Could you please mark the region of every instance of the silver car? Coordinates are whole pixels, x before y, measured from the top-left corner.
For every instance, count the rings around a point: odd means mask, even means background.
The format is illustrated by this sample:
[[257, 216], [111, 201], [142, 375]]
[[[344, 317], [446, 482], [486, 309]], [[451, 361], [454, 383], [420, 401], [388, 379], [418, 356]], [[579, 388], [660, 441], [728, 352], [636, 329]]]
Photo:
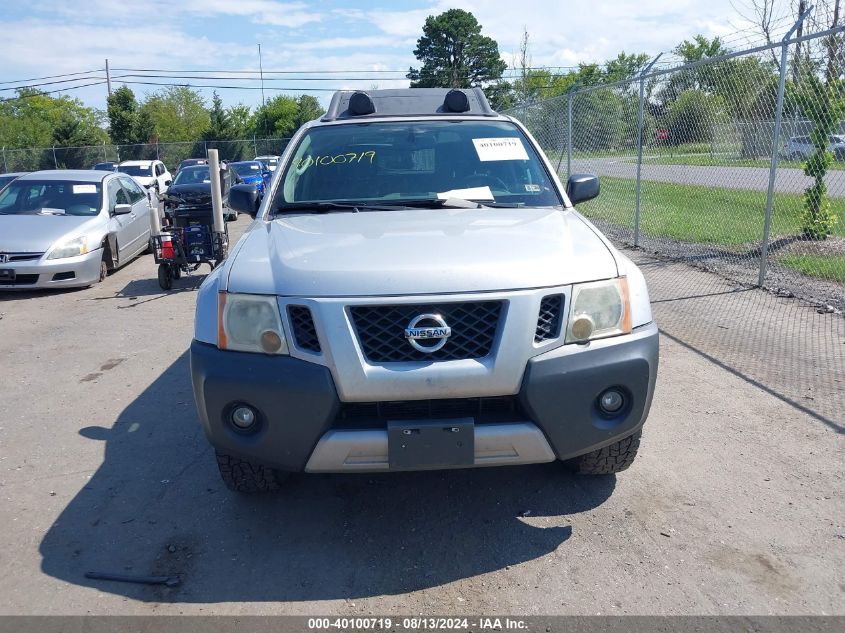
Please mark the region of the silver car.
[[[784, 155], [788, 160], [799, 161], [808, 159], [815, 149], [810, 136], [796, 136], [788, 139], [785, 144], [784, 149]], [[845, 160], [845, 137], [837, 135], [831, 135], [828, 139], [828, 149], [834, 156], [835, 160]]]
[[288, 146], [258, 212], [250, 184], [231, 187], [229, 206], [257, 217], [224, 264], [207, 276], [197, 300], [191, 371], [200, 421], [216, 453], [221, 475], [228, 488], [244, 492], [272, 490], [287, 472], [368, 472], [494, 466], [566, 461], [582, 474], [612, 474], [632, 465], [650, 406], [657, 372], [658, 337], [642, 272], [572, 206], [600, 194], [596, 176], [572, 174], [565, 188], [539, 145], [518, 121], [492, 112], [481, 90], [406, 89], [336, 94], [325, 116], [300, 128]]
[[88, 170], [52, 170], [29, 173], [11, 182], [0, 194], [0, 289], [34, 289], [88, 286], [104, 279], [110, 270], [121, 266], [148, 249], [151, 231], [151, 203], [147, 192], [131, 177], [125, 174]]

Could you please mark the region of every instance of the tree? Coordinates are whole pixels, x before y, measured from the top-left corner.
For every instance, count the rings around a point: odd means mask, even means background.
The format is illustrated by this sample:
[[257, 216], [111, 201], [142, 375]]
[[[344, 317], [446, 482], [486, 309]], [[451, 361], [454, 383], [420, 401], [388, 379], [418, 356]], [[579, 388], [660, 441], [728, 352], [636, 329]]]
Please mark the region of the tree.
[[113, 144], [128, 144], [136, 142], [136, 137], [138, 117], [138, 103], [133, 91], [124, 85], [116, 89], [107, 99], [107, 113], [109, 124], [109, 135]]
[[201, 138], [203, 133], [208, 127], [210, 123], [209, 113], [202, 97], [199, 93], [186, 86], [170, 86], [148, 96], [140, 111], [147, 113], [153, 125], [154, 133], [160, 142], [185, 141], [194, 141]]
[[317, 98], [310, 95], [301, 95], [297, 100], [297, 112], [293, 123], [294, 131], [306, 123], [323, 115], [325, 111], [321, 106]]
[[227, 109], [227, 114], [233, 135], [237, 138], [245, 138], [253, 134], [253, 118], [250, 107], [243, 104], [239, 104], [232, 106]]
[[441, 87], [464, 88], [482, 86], [500, 79], [507, 65], [499, 56], [498, 44], [491, 38], [481, 35], [482, 28], [472, 13], [459, 9], [451, 9], [439, 15], [428, 17], [423, 28], [423, 35], [418, 39], [414, 54], [423, 64], [421, 69], [410, 68], [406, 77], [411, 80], [411, 87]]
[[279, 95], [270, 99], [256, 111], [254, 122], [257, 137], [261, 138], [276, 137], [288, 137], [297, 129], [296, 120], [299, 110], [298, 102], [295, 98], [284, 95]]

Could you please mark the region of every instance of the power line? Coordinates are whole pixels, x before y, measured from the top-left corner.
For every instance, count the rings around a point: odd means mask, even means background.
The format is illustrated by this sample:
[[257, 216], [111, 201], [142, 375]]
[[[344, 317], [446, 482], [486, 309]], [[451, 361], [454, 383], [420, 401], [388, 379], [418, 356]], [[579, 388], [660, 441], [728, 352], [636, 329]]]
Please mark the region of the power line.
[[63, 92], [67, 90], [78, 89], [93, 86], [104, 85], [106, 81], [101, 79], [100, 81], [75, 86], [71, 86], [49, 91], [38, 91], [38, 93], [22, 95], [11, 97], [0, 98], [0, 102], [6, 102], [30, 98]]
[[39, 81], [47, 79], [51, 79], [65, 77], [87, 74], [98, 72], [102, 72], [104, 69], [97, 69], [68, 73], [47, 76], [25, 79], [0, 81], [0, 84], [20, 83], [34, 81]]
[[[42, 86], [69, 83], [93, 79], [101, 79], [103, 78], [95, 75], [91, 75], [83, 77], [79, 77], [72, 79], [59, 80], [11, 87], [0, 88], [0, 91], [21, 90], [21, 89], [36, 88]], [[67, 89], [73, 88], [70, 85]]]
[[[172, 87], [203, 88], [246, 90], [261, 90], [260, 86], [217, 85], [207, 84], [200, 84], [165, 82], [131, 81], [124, 81], [121, 83], [137, 85], [148, 85]], [[311, 92], [312, 91], [324, 91], [335, 92], [337, 88], [303, 87], [284, 87], [268, 86], [267, 90]]]

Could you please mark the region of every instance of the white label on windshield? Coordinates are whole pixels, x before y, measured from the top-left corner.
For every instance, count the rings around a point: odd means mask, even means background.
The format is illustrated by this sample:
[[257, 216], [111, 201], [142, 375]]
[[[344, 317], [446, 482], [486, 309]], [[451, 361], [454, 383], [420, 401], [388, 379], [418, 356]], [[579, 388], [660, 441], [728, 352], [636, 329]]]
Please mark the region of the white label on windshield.
[[256, 165], [251, 165], [249, 166], [251, 170], [256, 170], [256, 171], [260, 168]]
[[480, 161], [524, 160], [528, 160], [528, 156], [520, 138], [512, 137], [503, 137], [501, 138], [488, 138], [472, 139]]
[[478, 187], [452, 190], [436, 194], [439, 199], [459, 198], [466, 200], [494, 200], [494, 197], [488, 185], [483, 187]]
[[72, 186], [73, 194], [84, 194], [97, 193], [96, 185], [92, 184], [76, 184]]

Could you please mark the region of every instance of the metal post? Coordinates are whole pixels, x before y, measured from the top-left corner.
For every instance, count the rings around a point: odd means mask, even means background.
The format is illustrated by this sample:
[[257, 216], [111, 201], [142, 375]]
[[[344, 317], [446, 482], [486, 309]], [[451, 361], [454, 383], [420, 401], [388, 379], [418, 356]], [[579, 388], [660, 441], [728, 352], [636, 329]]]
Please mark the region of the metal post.
[[105, 60], [105, 70], [108, 96], [112, 96], [112, 90], [111, 79], [110, 75], [109, 62], [108, 57]]
[[106, 145], [104, 141], [102, 147], [102, 151], [103, 161], [105, 162], [107, 159], [106, 149]]
[[6, 155], [5, 146], [3, 146], [2, 151], [4, 168], [4, 172], [9, 172], [8, 167], [6, 159]]
[[641, 206], [641, 178], [642, 156], [644, 132], [644, 122], [645, 76], [659, 59], [663, 53], [657, 55], [643, 70], [638, 77], [640, 82], [639, 89], [638, 126], [637, 154], [636, 193], [634, 227], [634, 245], [639, 247]]
[[758, 279], [758, 286], [763, 286], [767, 270], [768, 248], [769, 244], [773, 206], [773, 200], [774, 188], [778, 164], [778, 160], [785, 88], [785, 82], [787, 69], [788, 47], [787, 42], [803, 21], [812, 11], [814, 7], [810, 6], [798, 19], [790, 30], [782, 38], [780, 69], [775, 124], [772, 143], [772, 150], [763, 233], [760, 257], [760, 267]]
[[257, 150], [257, 146], [256, 137], [254, 133], [253, 137], [254, 155], [256, 157], [259, 155]]
[[571, 175], [572, 142], [572, 123], [573, 101], [573, 97], [574, 91], [570, 90], [568, 94], [568, 118], [567, 141], [567, 181]]
[[160, 160], [159, 146], [158, 140], [156, 143], [156, 159], [159, 160]]
[[209, 151], [207, 145], [207, 141], [204, 141], [204, 148], [205, 154], [208, 159], [209, 156]]
[[210, 174], [213, 217], [213, 225], [215, 233], [223, 233], [225, 230], [225, 225], [223, 213], [223, 207], [221, 181], [220, 166], [217, 149], [211, 149], [208, 153], [208, 165]]
[[52, 147], [52, 152], [54, 160], [54, 163], [55, 169], [58, 169], [58, 166], [56, 152], [55, 146]]

